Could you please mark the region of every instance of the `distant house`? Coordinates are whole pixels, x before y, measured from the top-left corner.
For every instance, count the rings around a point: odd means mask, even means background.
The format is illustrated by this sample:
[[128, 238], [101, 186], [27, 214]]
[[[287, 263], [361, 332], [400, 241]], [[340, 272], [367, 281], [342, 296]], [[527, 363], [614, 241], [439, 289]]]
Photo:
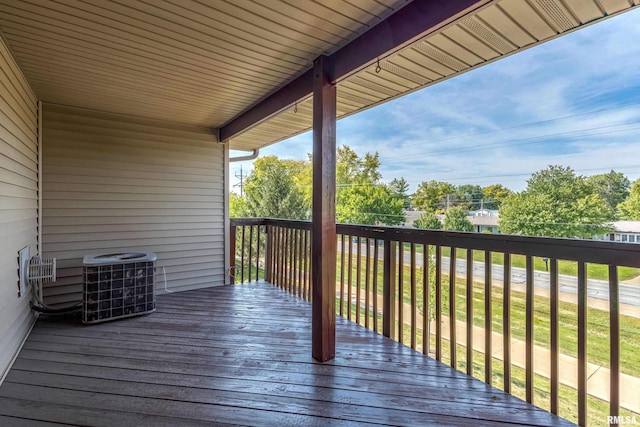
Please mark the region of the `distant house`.
[[603, 240], [630, 243], [640, 243], [640, 221], [616, 221], [610, 224], [615, 228], [613, 232], [608, 234], [594, 237], [594, 240]]
[[[483, 210], [470, 211], [466, 218], [473, 224], [475, 232], [484, 233], [499, 233], [498, 226], [499, 217], [498, 216], [498, 210], [494, 210], [482, 209]], [[413, 228], [414, 222], [426, 211], [409, 210], [405, 210], [406, 221], [401, 226]], [[436, 216], [442, 223], [444, 220], [444, 214], [437, 214]]]
[[499, 221], [499, 218], [495, 210], [496, 214], [483, 216], [484, 215], [470, 215], [466, 218], [473, 224], [475, 232], [484, 233], [491, 233], [495, 234], [499, 233], [498, 225]]

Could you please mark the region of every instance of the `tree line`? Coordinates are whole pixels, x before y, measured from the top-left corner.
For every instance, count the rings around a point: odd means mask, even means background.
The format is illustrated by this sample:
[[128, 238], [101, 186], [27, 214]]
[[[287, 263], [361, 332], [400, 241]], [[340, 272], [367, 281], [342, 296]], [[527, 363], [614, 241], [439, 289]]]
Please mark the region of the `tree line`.
[[[409, 185], [404, 178], [395, 178], [388, 183], [382, 182], [379, 153], [366, 153], [361, 157], [347, 145], [338, 147], [336, 161], [336, 220], [340, 223], [398, 225], [406, 222], [405, 209], [413, 208], [425, 212], [413, 223], [416, 228], [473, 231], [473, 227], [467, 218], [468, 212], [481, 209], [499, 210], [501, 233], [540, 236], [589, 238], [612, 231], [610, 222], [619, 219], [640, 220], [640, 179], [632, 183], [624, 174], [612, 170], [607, 173], [589, 176], [578, 175], [569, 167], [553, 165], [532, 174], [524, 191], [514, 192], [499, 183], [483, 187], [470, 184], [458, 185], [434, 180], [421, 182], [413, 194], [409, 194]], [[255, 161], [253, 169], [245, 181], [242, 195], [231, 193], [229, 214], [234, 217], [267, 217], [291, 219], [309, 219], [311, 214], [312, 188], [312, 160], [310, 154], [307, 160], [280, 159], [276, 156], [265, 156]]]
[[[343, 223], [364, 224], [398, 225], [405, 222], [404, 208], [408, 206], [406, 181], [394, 180], [388, 184], [383, 183], [379, 170], [380, 162], [378, 153], [367, 153], [363, 156], [359, 156], [347, 145], [337, 148], [336, 167], [336, 220]], [[230, 203], [230, 216], [235, 217], [268, 217], [290, 219], [309, 219], [311, 214], [312, 196], [312, 160], [310, 154], [308, 160], [297, 160], [281, 159], [276, 156], [267, 156], [257, 159], [243, 186], [243, 195], [231, 194]], [[397, 189], [401, 187], [405, 190], [402, 195]]]

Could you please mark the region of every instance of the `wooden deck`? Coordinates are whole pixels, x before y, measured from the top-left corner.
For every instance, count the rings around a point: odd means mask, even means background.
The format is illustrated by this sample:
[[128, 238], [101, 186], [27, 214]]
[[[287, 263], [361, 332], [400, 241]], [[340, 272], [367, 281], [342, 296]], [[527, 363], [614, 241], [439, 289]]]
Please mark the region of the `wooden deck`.
[[572, 424], [500, 391], [344, 319], [337, 318], [337, 358], [331, 362], [317, 363], [311, 357], [310, 305], [270, 284], [260, 283], [221, 287], [159, 296], [156, 314], [87, 326], [76, 320], [39, 320], [0, 390], [0, 425], [16, 426], [55, 423], [104, 426], [227, 425], [440, 425], [529, 425], [560, 426]]

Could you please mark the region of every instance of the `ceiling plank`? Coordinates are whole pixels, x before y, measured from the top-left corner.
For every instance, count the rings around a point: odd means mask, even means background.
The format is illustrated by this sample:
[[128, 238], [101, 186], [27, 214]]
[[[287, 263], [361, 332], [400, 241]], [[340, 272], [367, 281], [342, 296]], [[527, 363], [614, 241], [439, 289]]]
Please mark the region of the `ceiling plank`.
[[[440, 28], [450, 22], [488, 3], [490, 0], [460, 0], [455, 2], [444, 0], [415, 0], [331, 55], [336, 70], [332, 80], [337, 81], [359, 70], [376, 59], [398, 49], [430, 32]], [[298, 101], [311, 95], [312, 89], [312, 70], [308, 71], [287, 84], [257, 104], [231, 120], [220, 129], [221, 141], [226, 141], [271, 117]]]

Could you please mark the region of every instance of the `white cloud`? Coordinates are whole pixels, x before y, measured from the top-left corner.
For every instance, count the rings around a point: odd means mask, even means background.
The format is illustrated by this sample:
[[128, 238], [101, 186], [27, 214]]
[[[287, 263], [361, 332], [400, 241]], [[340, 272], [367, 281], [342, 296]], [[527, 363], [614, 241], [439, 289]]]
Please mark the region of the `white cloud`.
[[[435, 179], [459, 184], [470, 183], [485, 185], [499, 182], [515, 190], [523, 189], [531, 173], [552, 164], [566, 165], [585, 175], [615, 170], [625, 173], [632, 181], [640, 175], [640, 44], [639, 10], [634, 10], [557, 39], [338, 122], [338, 145], [349, 144], [356, 152], [379, 151], [385, 181], [402, 176], [415, 188], [420, 181]], [[264, 149], [262, 154], [276, 154], [282, 157], [304, 158], [311, 149], [311, 134], [307, 133]], [[232, 176], [238, 165], [232, 164]]]

